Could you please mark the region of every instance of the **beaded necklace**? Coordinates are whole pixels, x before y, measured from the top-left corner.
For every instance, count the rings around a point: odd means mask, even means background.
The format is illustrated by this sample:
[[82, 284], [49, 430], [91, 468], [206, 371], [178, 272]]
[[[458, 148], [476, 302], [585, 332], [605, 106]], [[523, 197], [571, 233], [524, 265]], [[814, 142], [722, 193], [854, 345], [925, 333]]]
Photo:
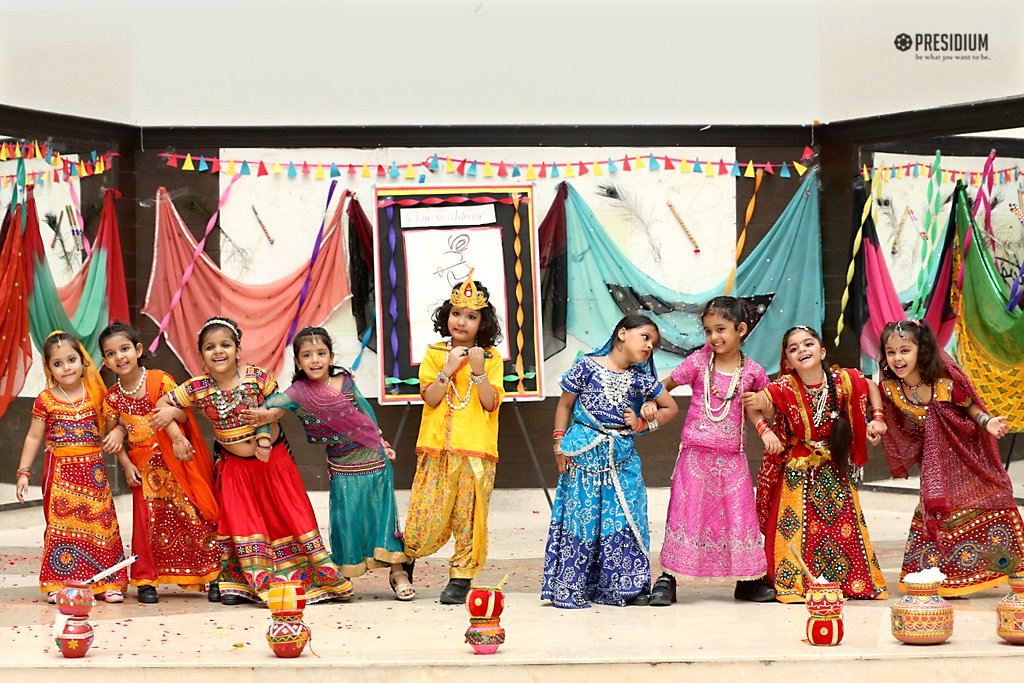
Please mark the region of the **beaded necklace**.
[[[812, 420], [815, 427], [821, 427], [824, 423], [825, 413], [828, 401], [829, 373], [823, 370], [823, 374], [822, 381], [819, 386], [813, 388], [805, 385], [805, 388], [814, 405]], [[836, 416], [834, 411], [827, 416], [832, 417]]]
[[[733, 398], [738, 394], [740, 381], [746, 358], [742, 351], [740, 364], [734, 369], [726, 395], [722, 397], [714, 386], [714, 363], [716, 355], [713, 351], [709, 356], [708, 364], [705, 368], [704, 379], [704, 410], [708, 419], [714, 422], [721, 422], [728, 416]], [[721, 405], [716, 409], [712, 407], [711, 400], [712, 395], [722, 401]]]
[[[445, 399], [448, 405], [454, 410], [461, 410], [467, 407], [471, 397], [473, 385], [472, 381], [468, 384], [467, 391], [464, 396], [460, 396], [455, 386], [455, 378], [453, 376], [448, 383], [450, 390], [445, 392]], [[451, 393], [460, 401], [457, 405], [452, 402]]]
[[918, 405], [922, 405], [922, 400], [918, 394], [917, 389], [924, 385], [925, 381], [923, 380], [912, 386], [906, 384], [906, 382], [901, 379], [901, 383], [904, 389], [904, 392], [913, 403]]
[[238, 380], [238, 385], [227, 392], [232, 395], [237, 389], [239, 394], [230, 401], [224, 398], [223, 392], [213, 377], [210, 378], [215, 388], [214, 392], [211, 396], [211, 400], [218, 415], [222, 420], [228, 417], [236, 407], [242, 403], [246, 398], [241, 375], [240, 369], [236, 367], [236, 372]]
[[141, 377], [137, 385], [131, 389], [125, 389], [121, 382], [121, 378], [119, 376], [116, 383], [121, 393], [128, 397], [134, 398], [136, 395], [142, 388], [145, 384], [147, 375], [147, 370], [144, 366], [142, 369]]

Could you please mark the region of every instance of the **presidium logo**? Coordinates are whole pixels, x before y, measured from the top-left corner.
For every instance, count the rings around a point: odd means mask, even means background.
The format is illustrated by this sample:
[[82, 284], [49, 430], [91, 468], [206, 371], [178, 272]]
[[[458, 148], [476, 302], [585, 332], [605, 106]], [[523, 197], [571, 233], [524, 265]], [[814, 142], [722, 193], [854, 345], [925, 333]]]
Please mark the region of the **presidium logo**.
[[899, 33], [892, 42], [898, 51], [905, 52], [913, 49], [917, 60], [948, 61], [972, 61], [988, 60], [989, 38], [988, 33], [919, 33], [913, 34]]

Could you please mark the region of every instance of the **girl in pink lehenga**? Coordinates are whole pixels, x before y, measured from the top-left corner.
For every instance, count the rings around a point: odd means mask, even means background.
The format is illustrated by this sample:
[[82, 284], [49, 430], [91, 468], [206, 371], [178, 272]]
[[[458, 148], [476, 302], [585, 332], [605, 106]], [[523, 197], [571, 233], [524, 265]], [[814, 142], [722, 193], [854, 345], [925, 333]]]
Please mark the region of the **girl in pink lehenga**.
[[766, 572], [766, 559], [757, 517], [751, 477], [745, 453], [744, 411], [739, 397], [745, 392], [758, 392], [769, 383], [764, 369], [742, 353], [739, 346], [749, 330], [747, 313], [741, 300], [723, 296], [709, 300], [701, 316], [707, 344], [684, 360], [662, 384], [669, 390], [681, 385], [690, 385], [694, 392], [681, 436], [680, 451], [672, 478], [665, 539], [661, 557], [664, 572], [654, 584], [650, 601], [651, 606], [666, 606], [676, 600], [676, 580], [735, 579], [735, 599], [763, 602], [774, 600], [774, 591], [761, 580]]

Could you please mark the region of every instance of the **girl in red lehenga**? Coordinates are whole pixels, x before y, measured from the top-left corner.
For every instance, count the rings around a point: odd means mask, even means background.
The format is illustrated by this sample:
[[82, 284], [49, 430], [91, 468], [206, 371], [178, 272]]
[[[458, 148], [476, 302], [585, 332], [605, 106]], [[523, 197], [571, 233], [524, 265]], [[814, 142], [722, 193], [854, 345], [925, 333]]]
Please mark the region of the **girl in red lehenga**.
[[[839, 583], [846, 598], [883, 599], [887, 597], [884, 578], [872, 546], [854, 482], [849, 475], [850, 466], [863, 467], [867, 458], [866, 441], [876, 442], [886, 426], [881, 417], [881, 400], [877, 386], [856, 369], [827, 367], [819, 333], [807, 326], [796, 326], [784, 334], [781, 361], [782, 374], [761, 392], [743, 394], [743, 405], [775, 418], [771, 429], [754, 416], [766, 447], [757, 483], [756, 504], [764, 533], [768, 572], [780, 603], [804, 602], [804, 577], [794, 552], [815, 575]], [[870, 399], [873, 420], [866, 429], [865, 412]]]
[[[210, 318], [199, 331], [198, 347], [209, 373], [185, 381], [159, 399], [156, 410], [194, 407], [211, 420], [219, 456], [217, 484], [220, 513], [217, 536], [223, 550], [219, 587], [222, 604], [235, 605], [244, 601], [265, 602], [272, 583], [276, 580], [301, 581], [307, 604], [351, 597], [352, 585], [331, 561], [322, 538], [308, 495], [278, 424], [271, 422], [271, 436], [258, 435], [246, 419], [246, 411], [259, 405], [278, 389], [275, 377], [263, 368], [238, 364], [242, 332], [234, 322], [225, 318]], [[192, 446], [180, 433], [171, 436], [176, 457], [191, 458]]]
[[[104, 364], [118, 377], [116, 383], [107, 391], [102, 410], [104, 419], [110, 427], [103, 450], [118, 454], [133, 495], [132, 551], [139, 559], [131, 566], [131, 583], [136, 587], [140, 603], [159, 603], [157, 586], [168, 584], [198, 591], [210, 583], [210, 601], [220, 600], [215, 581], [220, 571], [220, 551], [216, 541], [216, 523], [219, 513], [213, 490], [212, 459], [191, 411], [174, 410], [182, 424], [171, 426], [152, 419], [153, 409], [159, 398], [177, 385], [168, 373], [139, 365], [144, 351], [137, 330], [123, 323], [113, 323], [100, 333], [98, 340]], [[170, 436], [166, 430], [183, 429], [195, 452], [189, 461], [180, 461], [174, 455]], [[127, 433], [127, 453], [122, 448]]]
[[888, 432], [882, 437], [892, 476], [906, 478], [911, 465], [917, 464], [921, 471], [920, 500], [910, 526], [900, 580], [907, 574], [935, 566], [946, 576], [939, 591], [942, 596], [962, 596], [1005, 582], [1007, 577], [990, 567], [991, 557], [999, 555], [1020, 558], [1024, 555], [1024, 527], [995, 441], [1009, 430], [1004, 417], [991, 417], [963, 370], [940, 347], [927, 321], [912, 322], [900, 321], [887, 324], [881, 334], [881, 382]]

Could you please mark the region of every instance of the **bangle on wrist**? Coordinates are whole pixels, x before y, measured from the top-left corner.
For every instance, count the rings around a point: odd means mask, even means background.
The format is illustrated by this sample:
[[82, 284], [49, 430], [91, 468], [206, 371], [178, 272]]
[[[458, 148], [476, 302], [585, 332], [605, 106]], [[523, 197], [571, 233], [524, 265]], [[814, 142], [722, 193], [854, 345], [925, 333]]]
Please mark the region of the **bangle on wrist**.
[[446, 375], [445, 375], [443, 371], [439, 371], [435, 380], [437, 384], [442, 386], [446, 386], [451, 379]]
[[554, 429], [552, 435], [553, 439], [557, 440], [563, 438], [566, 433], [566, 429]]
[[30, 479], [32, 474], [31, 468], [27, 467], [17, 468], [17, 479], [23, 476]]
[[477, 384], [477, 385], [482, 383], [487, 379], [487, 375], [483, 374], [477, 375], [471, 372], [470, 375], [470, 380], [473, 384]]
[[656, 431], [660, 426], [660, 422], [656, 419], [647, 420], [647, 431]]
[[984, 426], [991, 417], [987, 412], [980, 412], [975, 418], [975, 420], [979, 426]]

